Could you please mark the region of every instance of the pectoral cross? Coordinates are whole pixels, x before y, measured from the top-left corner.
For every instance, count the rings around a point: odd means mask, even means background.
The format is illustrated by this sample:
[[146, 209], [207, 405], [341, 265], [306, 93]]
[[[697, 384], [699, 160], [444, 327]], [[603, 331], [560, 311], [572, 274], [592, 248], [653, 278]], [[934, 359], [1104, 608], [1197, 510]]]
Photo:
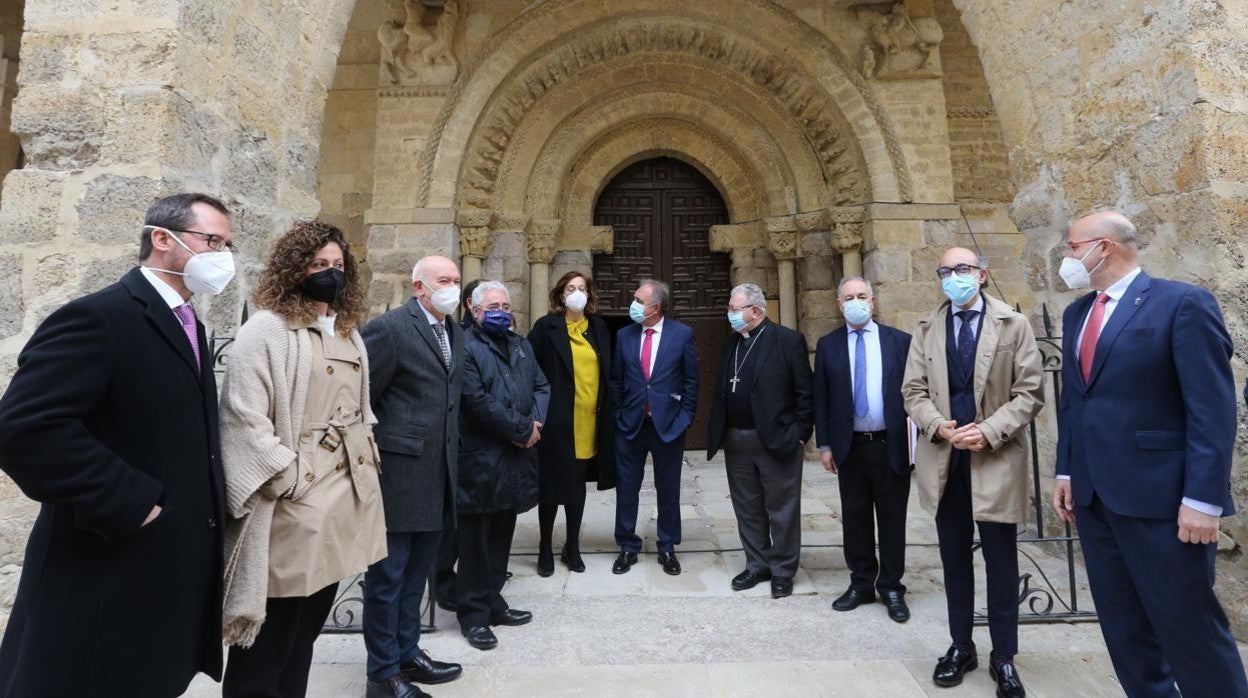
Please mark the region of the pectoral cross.
[[735, 393], [736, 387], [740, 380], [735, 374], [730, 380], [731, 386], [731, 392]]

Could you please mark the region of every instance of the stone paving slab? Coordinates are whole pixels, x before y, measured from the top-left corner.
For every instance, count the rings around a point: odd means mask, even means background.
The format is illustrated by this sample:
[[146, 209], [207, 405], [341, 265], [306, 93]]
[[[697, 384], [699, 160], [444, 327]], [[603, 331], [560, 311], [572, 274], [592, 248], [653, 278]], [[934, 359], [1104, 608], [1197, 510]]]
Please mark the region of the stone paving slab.
[[[803, 555], [792, 598], [772, 600], [766, 584], [745, 592], [732, 592], [728, 581], [744, 567], [722, 464], [695, 458], [682, 473], [684, 542], [677, 550], [685, 573], [674, 578], [663, 573], [654, 555], [654, 492], [647, 477], [639, 516], [645, 547], [638, 564], [626, 575], [612, 575], [614, 493], [590, 491], [582, 538], [588, 572], [574, 575], [557, 562], [552, 578], [536, 576], [537, 512], [523, 514], [518, 525], [510, 568], [514, 576], [503, 592], [513, 606], [535, 612], [535, 622], [519, 628], [498, 628], [499, 648], [488, 652], [475, 651], [460, 637], [453, 617], [439, 609], [434, 619], [441, 629], [426, 636], [421, 644], [436, 658], [465, 664], [462, 680], [426, 689], [436, 696], [949, 696], [993, 696], [995, 691], [985, 666], [991, 642], [986, 628], [975, 628], [975, 638], [985, 661], [958, 689], [937, 689], [929, 679], [936, 659], [949, 645], [934, 524], [913, 495], [908, 518], [907, 597], [914, 617], [905, 625], [892, 622], [878, 602], [845, 614], [830, 610], [830, 602], [846, 588], [849, 579], [842, 554], [837, 482], [816, 463], [805, 464], [803, 494]], [[1024, 625], [1020, 630], [1019, 670], [1032, 696], [1121, 696], [1097, 624]], [[365, 651], [359, 634], [326, 634], [318, 642], [308, 695], [316, 697], [363, 696]], [[1063, 562], [1030, 545], [1030, 551], [1058, 583], [1066, 583]], [[219, 688], [200, 677], [188, 695], [199, 698], [220, 696]], [[1085, 607], [1091, 603], [1082, 571], [1077, 580]], [[555, 549], [563, 542], [562, 521], [556, 524]], [[976, 606], [986, 605], [981, 587]]]

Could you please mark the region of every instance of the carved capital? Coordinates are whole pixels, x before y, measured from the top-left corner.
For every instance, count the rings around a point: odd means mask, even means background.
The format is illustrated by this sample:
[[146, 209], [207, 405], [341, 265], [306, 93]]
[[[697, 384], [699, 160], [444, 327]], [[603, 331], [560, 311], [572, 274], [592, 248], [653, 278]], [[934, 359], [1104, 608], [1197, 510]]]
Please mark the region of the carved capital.
[[613, 227], [609, 225], [602, 226], [591, 226], [589, 230], [590, 248], [590, 253], [613, 254], [614, 250], [614, 234]]
[[798, 230], [796, 216], [791, 215], [787, 216], [778, 216], [768, 217], [763, 220], [764, 224], [764, 228], [767, 233], [789, 232]]
[[465, 208], [458, 211], [456, 218], [458, 225], [462, 227], [486, 227], [490, 226], [494, 219], [494, 211], [489, 209], [479, 209]]
[[493, 240], [492, 231], [487, 227], [467, 227], [461, 226], [459, 230], [459, 240], [461, 255], [465, 257], [475, 257], [485, 259], [489, 254]]
[[563, 221], [557, 219], [531, 220], [526, 230], [526, 246], [527, 260], [531, 263], [540, 263], [549, 264], [554, 258], [558, 236]]
[[869, 38], [860, 51], [860, 68], [864, 77], [873, 80], [940, 77], [941, 73], [939, 58], [939, 46], [943, 38], [943, 32], [936, 18], [912, 16], [905, 0], [893, 2], [873, 3], [854, 6], [857, 18]]
[[788, 231], [784, 232], [770, 232], [768, 238], [768, 248], [777, 260], [794, 260], [797, 258], [799, 249], [799, 234], [795, 231]]
[[389, 0], [390, 19], [383, 21], [376, 34], [380, 45], [383, 74], [391, 85], [448, 85], [454, 82], [458, 74], [459, 64], [453, 53], [453, 40], [460, 13], [459, 0], [446, 0], [436, 21], [431, 27], [424, 22], [426, 13], [432, 11], [424, 3], [411, 0]]
[[843, 255], [852, 252], [860, 251], [863, 243], [863, 224], [859, 222], [848, 222], [842, 223], [838, 222], [831, 231], [830, 246], [838, 253]]

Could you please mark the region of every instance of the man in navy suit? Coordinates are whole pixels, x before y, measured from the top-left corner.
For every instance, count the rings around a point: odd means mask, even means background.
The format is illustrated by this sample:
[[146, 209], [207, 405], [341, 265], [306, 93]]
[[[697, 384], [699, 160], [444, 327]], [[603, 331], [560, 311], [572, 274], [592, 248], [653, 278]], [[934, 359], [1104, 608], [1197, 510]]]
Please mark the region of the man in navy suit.
[[[871, 284], [858, 276], [842, 280], [838, 288], [838, 303], [848, 324], [822, 337], [816, 347], [814, 390], [817, 440], [825, 469], [838, 477], [841, 501], [845, 560], [850, 572], [850, 588], [833, 603], [834, 610], [849, 611], [862, 604], [874, 602], [877, 589], [893, 621], [904, 622], [911, 616], [904, 600], [905, 527], [912, 468], [909, 452], [909, 437], [901, 389], [911, 338], [910, 334], [873, 322], [874, 296]], [[876, 556], [875, 522], [879, 522], [879, 560]]]
[[614, 574], [625, 574], [637, 560], [643, 542], [635, 532], [640, 490], [647, 453], [652, 457], [658, 506], [657, 543], [660, 563], [667, 574], [678, 575], [681, 569], [673, 548], [681, 541], [679, 486], [686, 431], [694, 419], [698, 388], [698, 374], [693, 329], [666, 316], [670, 309], [670, 290], [666, 283], [644, 279], [635, 293], [629, 312], [634, 323], [618, 331], [610, 382], [617, 409], [616, 467], [617, 471], [615, 540], [622, 550], [612, 568]]
[[1248, 696], [1248, 682], [1227, 619], [1214, 593], [1214, 565], [1220, 517], [1235, 512], [1228, 484], [1237, 425], [1235, 388], [1230, 363], [1232, 345], [1215, 298], [1203, 288], [1147, 276], [1139, 267], [1136, 229], [1122, 213], [1103, 212], [1080, 219], [1070, 227], [1061, 275], [1070, 287], [1096, 289], [1068, 306], [1063, 317], [1064, 384], [1061, 404], [1054, 509], [1066, 522], [1076, 522], [1102, 631], [1120, 682], [1129, 696], [1178, 696], [1204, 696]]

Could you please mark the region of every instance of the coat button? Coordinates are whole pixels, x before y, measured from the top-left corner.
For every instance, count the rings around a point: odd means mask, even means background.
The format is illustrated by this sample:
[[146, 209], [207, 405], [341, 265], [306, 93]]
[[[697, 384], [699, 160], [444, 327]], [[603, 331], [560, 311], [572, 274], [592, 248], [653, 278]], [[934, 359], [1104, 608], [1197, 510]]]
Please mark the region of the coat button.
[[207, 525], [209, 529], [214, 529], [217, 525], [214, 517], [209, 517], [208, 522], [207, 520]]
[[308, 472], [305, 476], [305, 480], [309, 482], [314, 481], [315, 477], [314, 473], [310, 472]]
[[334, 372], [334, 370], [332, 366], [328, 366], [326, 367], [327, 373], [332, 375]]
[[362, 465], [363, 463], [364, 465], [364, 460], [363, 456], [358, 456], [357, 459], [357, 463]]
[[353, 366], [353, 370], [358, 373], [361, 370], [359, 365], [358, 364], [354, 364]]

